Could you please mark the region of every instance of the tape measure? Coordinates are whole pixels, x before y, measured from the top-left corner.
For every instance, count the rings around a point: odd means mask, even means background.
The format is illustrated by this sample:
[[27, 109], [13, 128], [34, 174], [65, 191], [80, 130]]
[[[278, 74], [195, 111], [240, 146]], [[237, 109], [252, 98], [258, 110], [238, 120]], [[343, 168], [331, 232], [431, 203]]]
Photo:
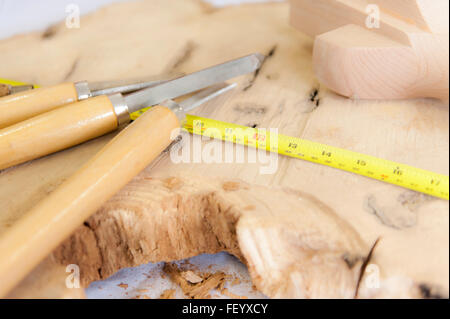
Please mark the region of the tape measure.
[[[324, 165], [396, 185], [433, 196], [449, 200], [449, 177], [444, 175], [383, 159], [319, 143], [280, 134], [275, 135], [268, 131], [234, 124], [191, 115], [187, 115], [186, 120], [183, 124], [183, 129], [189, 133], [206, 136], [267, 151]], [[134, 120], [151, 107], [147, 107], [131, 114], [130, 119]], [[15, 85], [22, 85], [26, 83], [0, 79], [0, 83]]]
[[[16, 81], [5, 79], [0, 78], [0, 83], [3, 84], [14, 86], [28, 85], [27, 84], [29, 83], [27, 83]], [[37, 88], [38, 86], [36, 85], [32, 85]]]
[[0, 83], [3, 84], [15, 86], [26, 85], [26, 83], [16, 81], [5, 79], [0, 78]]
[[274, 135], [269, 131], [219, 121], [191, 115], [187, 115], [186, 121], [183, 125], [183, 129], [190, 133], [206, 136], [260, 149], [320, 164], [361, 175], [448, 200], [449, 196], [449, 177], [444, 175], [406, 165], [351, 151], [286, 135], [278, 134]]

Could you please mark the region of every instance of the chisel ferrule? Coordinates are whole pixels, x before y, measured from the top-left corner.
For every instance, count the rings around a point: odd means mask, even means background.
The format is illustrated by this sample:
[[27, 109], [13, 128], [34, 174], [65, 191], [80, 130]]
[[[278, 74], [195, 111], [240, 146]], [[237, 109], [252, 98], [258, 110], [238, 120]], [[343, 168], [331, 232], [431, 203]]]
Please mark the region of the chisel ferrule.
[[84, 100], [88, 98], [92, 97], [92, 93], [89, 87], [89, 85], [87, 81], [82, 81], [78, 82], [75, 82], [74, 84], [77, 94], [78, 101]]
[[130, 120], [130, 115], [128, 106], [122, 94], [119, 93], [108, 96], [110, 100], [113, 105], [115, 114], [116, 114], [118, 122], [118, 126], [120, 126], [129, 123], [131, 119]]

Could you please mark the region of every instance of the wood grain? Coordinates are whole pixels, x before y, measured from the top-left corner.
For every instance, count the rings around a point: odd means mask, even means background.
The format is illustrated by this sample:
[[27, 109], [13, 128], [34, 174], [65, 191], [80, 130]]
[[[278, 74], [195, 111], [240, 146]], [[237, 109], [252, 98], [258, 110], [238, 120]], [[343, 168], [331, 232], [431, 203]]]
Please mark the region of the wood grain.
[[[167, 152], [110, 200], [52, 254], [64, 266], [70, 263], [80, 264], [83, 283], [108, 277], [120, 268], [151, 262], [177, 260], [206, 252], [229, 251], [247, 264], [254, 283], [259, 290], [272, 297], [354, 297], [359, 284], [359, 297], [411, 297], [448, 296], [449, 260], [448, 202], [426, 196], [345, 172], [290, 158], [278, 157], [276, 174], [262, 175], [260, 169], [265, 163], [173, 163]], [[69, 30], [60, 25], [50, 39], [38, 33], [24, 35], [0, 42], [0, 57], [13, 62], [2, 68], [2, 76], [49, 85], [61, 81], [74, 61], [78, 61], [70, 80], [97, 80], [162, 73], [168, 70], [190, 72], [256, 51], [269, 55], [258, 74], [241, 78], [237, 89], [195, 110], [194, 114], [243, 125], [267, 128], [278, 128], [279, 132], [448, 174], [448, 106], [442, 102], [424, 99], [404, 101], [371, 101], [351, 100], [338, 96], [320, 85], [313, 72], [312, 55], [313, 39], [288, 26], [289, 9], [287, 4], [263, 4], [214, 9], [196, 1], [150, 1], [112, 5], [82, 19], [80, 30]], [[0, 235], [21, 219], [24, 213], [75, 171], [110, 139], [110, 135], [29, 163], [0, 172]], [[373, 244], [380, 237], [362, 281], [358, 284], [361, 267]], [[32, 53], [19, 62], [11, 58], [18, 47]], [[379, 270], [380, 288], [368, 286], [375, 270]], [[202, 141], [211, 148], [224, 145], [219, 141]], [[116, 23], [133, 16], [126, 25]], [[185, 137], [184, 148], [194, 142]], [[50, 59], [55, 69], [47, 70]]]

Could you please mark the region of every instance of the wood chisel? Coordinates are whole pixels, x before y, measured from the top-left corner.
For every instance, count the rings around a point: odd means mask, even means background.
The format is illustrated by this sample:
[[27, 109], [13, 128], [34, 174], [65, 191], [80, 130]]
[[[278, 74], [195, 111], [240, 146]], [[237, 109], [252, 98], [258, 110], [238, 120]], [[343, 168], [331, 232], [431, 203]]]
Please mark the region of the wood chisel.
[[4, 295], [12, 288], [62, 241], [68, 236], [92, 214], [99, 209], [101, 205], [124, 186], [169, 146], [180, 127], [180, 123], [184, 118], [186, 112], [234, 87], [234, 85], [226, 86], [218, 85], [209, 88], [178, 104], [172, 101], [166, 103], [167, 107], [159, 105], [152, 108], [123, 130], [106, 145], [89, 161], [59, 187], [27, 213], [0, 237], [0, 250], [2, 254], [0, 261], [0, 296]]
[[0, 97], [0, 129], [17, 123], [67, 104], [87, 99], [91, 97], [117, 93], [124, 93], [133, 92], [148, 87], [156, 85], [173, 78], [171, 75], [163, 77], [153, 77], [145, 79], [122, 80], [116, 81], [92, 82], [82, 81], [73, 83], [69, 82], [59, 84], [54, 86], [37, 88], [29, 85], [14, 86], [10, 85], [4, 85], [0, 89], [7, 95]]
[[130, 121], [130, 114], [144, 107], [155, 105], [163, 101], [184, 95], [230, 79], [238, 76], [254, 72], [259, 68], [264, 58], [261, 54], [256, 53], [202, 70], [152, 87], [143, 89], [125, 96], [120, 93], [107, 96], [103, 95], [87, 99], [83, 101], [66, 105], [0, 130], [0, 170], [21, 163], [76, 145], [114, 130]]

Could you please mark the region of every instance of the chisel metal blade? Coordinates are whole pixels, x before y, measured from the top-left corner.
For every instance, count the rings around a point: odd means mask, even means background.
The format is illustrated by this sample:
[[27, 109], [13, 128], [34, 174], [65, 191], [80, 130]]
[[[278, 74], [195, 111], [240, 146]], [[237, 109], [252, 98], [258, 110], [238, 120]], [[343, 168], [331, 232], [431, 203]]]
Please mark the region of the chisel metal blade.
[[134, 112], [142, 108], [154, 105], [170, 99], [203, 89], [212, 85], [217, 84], [238, 76], [254, 72], [260, 67], [265, 57], [262, 54], [256, 53], [250, 55], [214, 66], [161, 84], [150, 88], [144, 89], [126, 96], [125, 100], [130, 113]]
[[139, 78], [123, 80], [109, 81], [93, 82], [89, 82], [89, 89], [91, 90], [92, 96], [107, 95], [118, 93], [128, 93], [133, 92], [144, 89], [149, 87], [153, 87], [160, 84], [179, 77], [185, 75], [181, 73], [177, 73], [175, 74], [167, 74], [152, 76], [144, 78]]
[[228, 85], [225, 83], [220, 84], [214, 85], [201, 91], [193, 96], [182, 101], [182, 102], [178, 103], [185, 113], [186, 112], [190, 111], [207, 102], [215, 98], [236, 87], [238, 84], [234, 83]]
[[211, 100], [238, 86], [236, 83], [228, 84], [224, 83], [220, 83], [209, 87], [200, 91], [194, 95], [178, 103], [171, 99], [166, 100], [159, 105], [165, 106], [172, 110], [177, 116], [180, 120], [184, 120], [186, 113]]

